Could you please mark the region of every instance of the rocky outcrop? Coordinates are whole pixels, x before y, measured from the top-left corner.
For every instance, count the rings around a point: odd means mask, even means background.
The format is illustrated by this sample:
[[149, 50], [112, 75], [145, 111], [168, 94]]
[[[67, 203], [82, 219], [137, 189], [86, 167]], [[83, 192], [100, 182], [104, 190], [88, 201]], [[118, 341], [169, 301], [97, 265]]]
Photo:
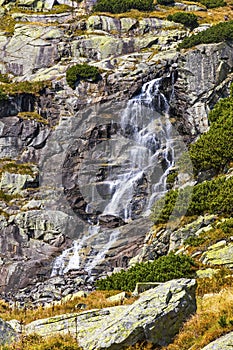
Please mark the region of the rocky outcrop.
[[205, 132], [208, 128], [208, 120], [207, 116], [209, 111], [214, 105], [220, 97], [226, 96], [228, 89], [233, 77], [231, 73], [233, 64], [233, 57], [231, 43], [221, 43], [217, 44], [200, 45], [196, 48], [180, 55], [177, 64], [177, 70], [178, 76], [174, 87], [176, 97], [172, 102], [173, 108], [172, 113], [177, 119], [178, 130], [180, 130], [181, 134], [185, 134], [185, 128], [189, 134], [194, 135]]
[[10, 323], [6, 322], [1, 319], [0, 320], [0, 345], [2, 345], [10, 343], [17, 339], [19, 335], [14, 330], [11, 326]]
[[12, 215], [8, 220], [3, 216], [1, 216], [0, 227], [1, 236], [0, 251], [1, 262], [0, 269], [0, 284], [1, 292], [18, 289], [34, 283], [39, 280], [43, 279], [51, 274], [52, 264], [54, 257], [62, 251], [70, 242], [65, 234], [66, 230], [72, 231], [72, 218], [65, 214], [60, 212], [47, 212], [36, 210], [32, 210], [27, 212], [22, 212], [14, 216]]
[[206, 215], [199, 217], [191, 223], [188, 224], [183, 227], [179, 228], [168, 228], [170, 227], [158, 228], [157, 230], [151, 229], [146, 236], [141, 250], [139, 254], [133, 258], [130, 262], [131, 265], [137, 262], [151, 260], [153, 260], [159, 257], [167, 254], [173, 251], [177, 251], [184, 246], [187, 239], [191, 237], [198, 237], [202, 232], [206, 232], [211, 229], [214, 222], [216, 218], [214, 215]]
[[133, 345], [138, 341], [146, 340], [160, 346], [167, 345], [172, 339], [178, 331], [184, 321], [194, 313], [196, 309], [195, 294], [195, 280], [181, 279], [167, 282], [154, 289], [142, 293], [139, 299], [131, 305], [125, 306], [120, 306], [98, 310], [93, 310], [87, 311], [77, 314], [68, 314], [46, 319], [34, 321], [25, 327], [26, 334], [31, 334], [36, 333], [46, 337], [62, 333], [70, 333], [75, 336], [80, 346], [84, 349], [121, 349], [125, 346]]
[[33, 187], [37, 187], [38, 182], [37, 179], [37, 175], [39, 175], [35, 173], [33, 174], [18, 174], [6, 172], [5, 172], [1, 175], [0, 186], [0, 190], [4, 191], [7, 194], [12, 194], [14, 195], [19, 194], [23, 194], [23, 190], [24, 190], [30, 187], [33, 188]]
[[201, 259], [202, 262], [207, 265], [210, 265], [225, 266], [230, 268], [233, 267], [233, 243], [229, 242], [225, 240], [221, 240], [215, 244], [208, 247], [207, 251], [202, 254]]
[[228, 350], [232, 348], [233, 348], [233, 332], [231, 332], [223, 336], [212, 342], [203, 348], [201, 349], [204, 350]]
[[[72, 16], [66, 14], [57, 16], [46, 13], [40, 15], [14, 14], [15, 26], [14, 32], [8, 36], [0, 33], [0, 68], [2, 73], [11, 73], [14, 81], [29, 81], [50, 80], [51, 84], [37, 93], [18, 93], [10, 95], [8, 100], [0, 101], [0, 158], [10, 157], [22, 162], [34, 162], [39, 169], [39, 176], [32, 179], [21, 174], [2, 173], [1, 187], [5, 194], [26, 196], [23, 198], [12, 198], [8, 203], [3, 199], [0, 206], [4, 212], [1, 221], [1, 288], [26, 287], [33, 280], [50, 278], [55, 259], [65, 247], [71, 249], [66, 256], [65, 266], [74, 248], [70, 240], [77, 239], [78, 244], [85, 241], [89, 248], [83, 245], [81, 268], [86, 264], [95, 277], [105, 271], [111, 272], [114, 268], [127, 267], [131, 258], [137, 256], [152, 259], [167, 253], [171, 249], [176, 249], [192, 233], [192, 229], [176, 233], [166, 230], [159, 232], [157, 236], [149, 235], [153, 243], [139, 254], [146, 234], [150, 228], [149, 220], [140, 218], [150, 182], [143, 174], [137, 184], [138, 191], [132, 204], [133, 222], [126, 222], [121, 215], [107, 215], [97, 206], [105, 202], [115, 191], [104, 183], [106, 173], [113, 169], [117, 172], [119, 168], [118, 161], [124, 157], [119, 155], [132, 140], [127, 135], [126, 140], [117, 143], [115, 159], [110, 168], [109, 160], [100, 155], [105, 151], [99, 145], [111, 145], [113, 137], [122, 136], [119, 127], [119, 120], [128, 99], [140, 92], [143, 84], [158, 77], [163, 78], [159, 89], [170, 106], [173, 124], [189, 143], [208, 128], [207, 113], [220, 96], [227, 94], [232, 77], [233, 57], [230, 43], [203, 45], [184, 53], [175, 51], [178, 42], [188, 33], [179, 25], [155, 18], [119, 18], [93, 15], [80, 19], [75, 11]], [[85, 61], [101, 70], [101, 79], [97, 84], [81, 81], [73, 91], [67, 84], [65, 76], [68, 66]], [[90, 237], [87, 225], [100, 223], [99, 233]], [[90, 156], [101, 161], [96, 167], [96, 172], [87, 167]], [[37, 112], [43, 119], [21, 116], [25, 112]], [[87, 204], [92, 195], [94, 208]], [[64, 269], [59, 267], [58, 271], [62, 274]]]

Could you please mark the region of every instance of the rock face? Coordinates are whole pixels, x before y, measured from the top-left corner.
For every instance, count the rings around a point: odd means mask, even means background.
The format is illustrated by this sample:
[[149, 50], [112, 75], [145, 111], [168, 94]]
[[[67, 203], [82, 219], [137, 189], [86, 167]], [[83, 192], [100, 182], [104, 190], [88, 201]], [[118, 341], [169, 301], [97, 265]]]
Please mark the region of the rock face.
[[167, 345], [172, 339], [178, 331], [184, 321], [194, 313], [196, 309], [195, 294], [195, 280], [181, 279], [167, 282], [154, 289], [142, 293], [139, 299], [131, 305], [127, 306], [120, 306], [98, 310], [92, 310], [83, 312], [79, 314], [68, 314], [42, 320], [34, 321], [25, 327], [26, 334], [36, 333], [46, 337], [60, 333], [65, 333], [69, 332], [75, 336], [80, 346], [84, 349], [121, 349], [125, 346], [133, 345], [138, 341], [146, 340], [160, 346]]
[[211, 225], [215, 220], [215, 215], [206, 215], [199, 217], [191, 223], [188, 224], [181, 228], [166, 228], [158, 229], [157, 231], [151, 230], [147, 234], [143, 245], [138, 256], [135, 256], [130, 263], [131, 264], [142, 261], [153, 260], [159, 257], [167, 254], [173, 251], [176, 251], [184, 245], [186, 240], [190, 237], [198, 237], [200, 233], [212, 229]]
[[[144, 84], [156, 78], [161, 78], [160, 90], [169, 105], [172, 119], [180, 134], [184, 135], [185, 142], [189, 143], [208, 128], [207, 113], [219, 97], [227, 94], [232, 77], [233, 57], [231, 45], [227, 43], [203, 45], [184, 53], [175, 51], [178, 42], [188, 33], [180, 25], [156, 18], [122, 18], [94, 15], [81, 17], [79, 12], [57, 14], [12, 14], [15, 24], [14, 31], [7, 34], [0, 32], [0, 71], [11, 75], [14, 81], [51, 81], [38, 93], [28, 92], [9, 93], [9, 100], [0, 100], [0, 159], [9, 157], [20, 163], [32, 163], [36, 170], [34, 175], [2, 171], [0, 187], [3, 192], [0, 204], [1, 213], [0, 222], [1, 237], [0, 250], [0, 290], [5, 291], [30, 286], [31, 281], [36, 282], [50, 278], [56, 259], [65, 249], [64, 267], [77, 247], [82, 248], [83, 259], [79, 266], [72, 265], [73, 270], [82, 269], [84, 264], [96, 276], [106, 271], [111, 272], [114, 268], [127, 267], [131, 258], [139, 254], [151, 225], [148, 220], [140, 217], [150, 182], [143, 173], [137, 183], [137, 193], [132, 204], [133, 222], [126, 222], [118, 215], [110, 215], [88, 205], [88, 193], [92, 183], [97, 184], [93, 202], [102, 203], [114, 194], [114, 190], [102, 182], [113, 167], [118, 172], [118, 164], [115, 159], [112, 166], [104, 156], [97, 172], [88, 167], [90, 152], [93, 158], [102, 155], [94, 150], [104, 140], [110, 144], [111, 137], [121, 133], [114, 123], [119, 124], [120, 112], [128, 99], [138, 94]], [[97, 84], [81, 81], [73, 91], [68, 85], [65, 78], [67, 68], [74, 64], [86, 62], [101, 69], [101, 79]], [[160, 232], [153, 245], [143, 256], [153, 259], [168, 252], [170, 245], [178, 246], [189, 233], [180, 233], [180, 239], [176, 242], [171, 232]], [[93, 225], [99, 222], [101, 227], [96, 234], [85, 226], [87, 222]], [[117, 153], [128, 146], [130, 139], [116, 149], [116, 159], [120, 159]], [[102, 115], [103, 125], [99, 122], [97, 110], [107, 105]], [[113, 122], [111, 118], [110, 105], [119, 112]], [[57, 269], [59, 275], [68, 272], [59, 265]], [[91, 7], [94, 1], [86, 1], [84, 6]], [[8, 2], [1, 2], [7, 9]], [[37, 118], [29, 116], [37, 112]], [[71, 243], [76, 238], [76, 245]], [[66, 292], [61, 287], [61, 294]], [[32, 294], [29, 299], [34, 302]], [[80, 166], [83, 172], [80, 177]]]
[[203, 348], [202, 350], [228, 350], [233, 348], [233, 332], [231, 332], [227, 334], [212, 342]]
[[188, 127], [189, 132], [192, 135], [205, 132], [208, 128], [208, 124], [207, 113], [217, 101], [220, 96], [224, 97], [230, 82], [232, 79], [231, 68], [233, 64], [233, 55], [229, 45], [221, 43], [219, 44], [201, 45], [181, 56], [177, 66], [178, 78], [175, 84], [175, 89], [177, 98], [174, 101], [174, 116], [177, 116], [178, 121], [182, 115], [185, 116], [186, 122], [182, 125], [178, 125], [179, 130], [185, 132], [184, 128]]
[[66, 246], [67, 240], [63, 234], [64, 226], [68, 221], [68, 216], [58, 212], [56, 217], [54, 210], [52, 213], [48, 213], [32, 210], [28, 212], [19, 214], [11, 217], [10, 223], [6, 221], [5, 217], [1, 216], [0, 226], [1, 228], [1, 241], [0, 245], [1, 263], [0, 267], [1, 275], [1, 291], [15, 290], [21, 288], [38, 280], [44, 275], [50, 275], [51, 271], [50, 259], [63, 250]]
[[0, 345], [2, 345], [7, 344], [12, 342], [18, 338], [18, 335], [10, 325], [8, 322], [6, 322], [1, 319], [0, 320]]
[[227, 240], [222, 240], [217, 243], [213, 245], [210, 246], [207, 251], [203, 253], [201, 257], [201, 261], [205, 264], [210, 265], [225, 266], [231, 268], [233, 265], [233, 244], [230, 242], [225, 241]]

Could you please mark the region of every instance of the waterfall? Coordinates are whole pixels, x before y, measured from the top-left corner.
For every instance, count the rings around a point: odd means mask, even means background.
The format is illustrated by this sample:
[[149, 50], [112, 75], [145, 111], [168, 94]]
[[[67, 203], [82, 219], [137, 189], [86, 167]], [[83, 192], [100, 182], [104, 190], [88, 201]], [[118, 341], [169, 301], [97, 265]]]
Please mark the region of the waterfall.
[[[142, 215], [148, 215], [149, 210], [156, 200], [166, 192], [166, 179], [170, 170], [174, 165], [175, 152], [174, 139], [172, 132], [172, 127], [169, 118], [169, 103], [164, 95], [160, 90], [162, 78], [157, 78], [143, 85], [141, 93], [131, 99], [122, 114], [120, 123], [121, 129], [121, 134], [116, 136], [127, 139], [124, 155], [122, 155], [115, 146], [119, 144], [119, 138], [112, 142], [111, 159], [106, 158], [106, 162], [109, 164], [117, 163], [117, 167], [109, 166], [109, 172], [101, 182], [108, 190], [108, 199], [101, 216], [111, 215], [117, 217], [121, 217], [125, 222], [130, 221]], [[99, 234], [100, 230], [99, 225], [90, 226], [88, 234], [83, 236], [81, 240], [73, 242], [73, 246], [65, 251], [55, 260], [52, 272], [52, 276], [65, 273], [73, 269], [79, 269], [81, 266], [81, 254], [84, 247], [88, 242]], [[104, 259], [108, 251], [117, 239], [120, 233], [117, 228], [111, 232], [106, 230], [108, 236], [107, 241], [92, 259], [85, 263], [84, 268], [90, 276], [92, 270]], [[93, 185], [91, 192], [91, 199], [86, 208], [86, 212], [89, 213], [95, 205], [95, 199], [96, 189]], [[135, 210], [135, 200], [139, 203]]]
[[103, 249], [98, 252], [98, 253], [91, 262], [88, 262], [85, 267], [85, 269], [88, 273], [90, 275], [92, 270], [104, 259], [106, 254], [111, 247], [116, 241], [120, 233], [120, 231], [118, 230], [114, 230], [110, 235], [108, 243], [103, 247]]
[[84, 245], [88, 240], [88, 239], [92, 238], [98, 234], [100, 227], [96, 225], [94, 226], [90, 226], [89, 229], [88, 234], [83, 236], [79, 242], [75, 240], [74, 239], [73, 245], [69, 248], [63, 251], [63, 253], [55, 259], [52, 270], [51, 274], [51, 278], [57, 275], [62, 275], [67, 272], [71, 270], [77, 270], [81, 267], [80, 260], [80, 252]]
[[[111, 200], [104, 210], [103, 215], [111, 215], [120, 216], [126, 221], [132, 220], [132, 206], [133, 198], [139, 182], [145, 174], [152, 184], [145, 209], [150, 208], [158, 197], [162, 195], [166, 190], [166, 179], [169, 172], [174, 163], [174, 152], [173, 143], [171, 135], [171, 124], [169, 120], [169, 104], [165, 96], [159, 90], [163, 78], [157, 78], [143, 85], [141, 93], [129, 101], [121, 119], [121, 127], [125, 136], [130, 130], [132, 140], [135, 142], [128, 149], [128, 159], [131, 161], [130, 170], [117, 176], [111, 181], [115, 181], [115, 191]], [[157, 174], [158, 179], [154, 182], [152, 178], [156, 169], [162, 174]], [[159, 158], [163, 160], [163, 170], [159, 164]], [[149, 112], [149, 116], [144, 114]]]

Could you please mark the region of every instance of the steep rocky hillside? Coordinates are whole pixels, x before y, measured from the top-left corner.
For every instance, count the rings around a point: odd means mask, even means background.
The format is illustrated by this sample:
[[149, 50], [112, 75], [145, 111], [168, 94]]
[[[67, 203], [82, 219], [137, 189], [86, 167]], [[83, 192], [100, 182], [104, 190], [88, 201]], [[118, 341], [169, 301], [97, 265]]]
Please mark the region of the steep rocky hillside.
[[[11, 304], [37, 306], [60, 300], [80, 290], [92, 291], [95, 280], [139, 263], [153, 260], [173, 252], [184, 253], [196, 259], [197, 276], [204, 277], [214, 275], [215, 269], [232, 268], [232, 200], [230, 194], [232, 181], [231, 122], [225, 119], [232, 114], [233, 55], [231, 27], [233, 18], [231, 3], [213, 10], [208, 3], [173, 3], [171, 7], [156, 3], [152, 12], [140, 12], [136, 10], [118, 14], [93, 12], [94, 1], [28, 1], [20, 0], [16, 2], [0, 1], [0, 258], [0, 291], [2, 299]], [[222, 29], [225, 41], [211, 34], [211, 40], [199, 39], [206, 43], [187, 49], [180, 49], [183, 39], [195, 34], [200, 36], [221, 20], [231, 29]], [[181, 11], [186, 14], [195, 14], [195, 28], [173, 17]], [[209, 114], [220, 98], [227, 98], [224, 106], [219, 105]], [[132, 342], [121, 340], [125, 346]], [[179, 326], [188, 315], [182, 318]]]

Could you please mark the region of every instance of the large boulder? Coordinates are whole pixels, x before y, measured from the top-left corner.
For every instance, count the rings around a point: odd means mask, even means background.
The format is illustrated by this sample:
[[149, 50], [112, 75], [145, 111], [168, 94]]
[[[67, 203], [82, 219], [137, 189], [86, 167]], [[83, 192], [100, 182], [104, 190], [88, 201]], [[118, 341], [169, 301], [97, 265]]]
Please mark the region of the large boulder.
[[202, 349], [203, 350], [229, 350], [233, 348], [233, 332], [231, 332], [227, 334], [212, 342]]
[[17, 334], [8, 322], [6, 322], [1, 319], [0, 320], [0, 345], [4, 345], [5, 344], [10, 343], [15, 340], [17, 339]]
[[31, 334], [36, 333], [42, 336], [48, 336], [65, 333], [70, 333], [75, 335], [80, 346], [84, 349], [121, 349], [125, 346], [132, 345], [139, 341], [146, 340], [159, 346], [163, 346], [168, 344], [179, 330], [185, 320], [196, 311], [195, 290], [195, 280], [184, 279], [170, 281], [160, 285], [157, 288], [149, 290], [141, 294], [140, 298], [131, 305], [120, 306], [98, 310], [93, 310], [87, 311], [77, 314], [67, 314], [45, 319], [34, 321], [25, 327], [26, 334]]

